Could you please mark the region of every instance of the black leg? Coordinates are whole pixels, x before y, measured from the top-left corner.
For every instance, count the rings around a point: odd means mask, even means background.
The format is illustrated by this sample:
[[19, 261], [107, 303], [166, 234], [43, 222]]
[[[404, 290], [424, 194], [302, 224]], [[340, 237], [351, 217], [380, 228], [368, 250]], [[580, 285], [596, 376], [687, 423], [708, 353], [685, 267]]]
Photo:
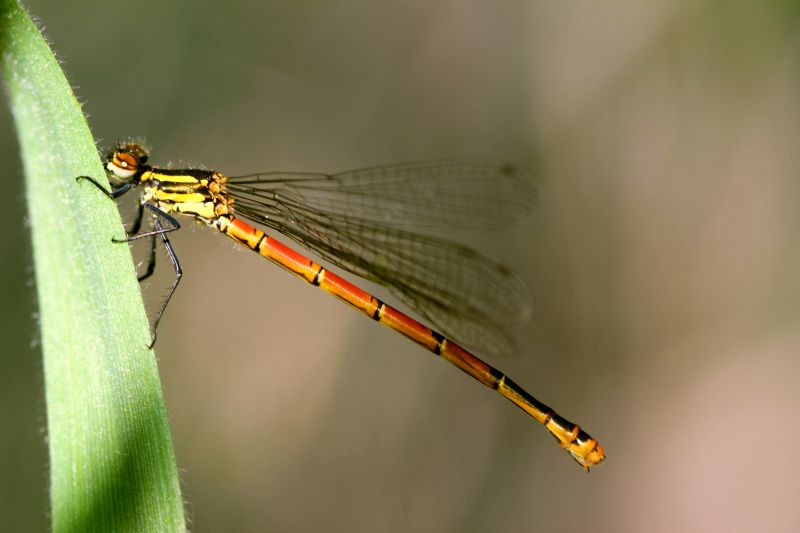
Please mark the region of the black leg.
[[[147, 347], [151, 350], [156, 341], [157, 328], [166, 308], [176, 289], [182, 276], [182, 268], [167, 234], [180, 228], [180, 224], [177, 220], [154, 205], [147, 203], [140, 203], [137, 216], [125, 239], [112, 239], [114, 243], [128, 242], [150, 236], [151, 243], [148, 264], [145, 272], [137, 278], [141, 281], [151, 276], [155, 270], [156, 250], [156, 237], [160, 236], [175, 273], [175, 280], [167, 292], [151, 324], [151, 341]], [[90, 176], [78, 176], [75, 181], [87, 180], [93, 184], [110, 199], [116, 199], [132, 189], [133, 183], [126, 183], [110, 191]], [[145, 208], [152, 210], [155, 230], [139, 233]], [[162, 219], [168, 222], [171, 226], [165, 228], [162, 224]]]
[[[102, 192], [111, 199], [115, 199], [131, 189], [132, 185], [129, 183], [121, 186], [111, 191], [107, 190], [95, 180], [88, 176], [80, 176], [75, 179], [79, 182], [83, 180], [89, 181], [93, 184]], [[140, 282], [149, 277], [153, 274], [155, 268], [156, 252], [156, 235], [152, 233], [151, 238], [150, 254], [148, 261], [148, 265], [145, 273], [138, 276]], [[139, 232], [142, 223], [144, 211], [144, 204], [140, 202], [137, 214], [130, 229], [126, 229], [127, 236], [135, 235]], [[112, 238], [112, 241], [121, 242], [118, 240]]]
[[107, 189], [93, 178], [89, 176], [78, 176], [75, 180], [79, 182], [85, 180], [90, 182], [95, 185], [97, 189], [98, 189], [108, 197], [111, 199], [115, 199], [121, 196], [127, 192], [132, 188], [133, 184], [131, 183], [125, 183], [114, 189], [110, 190]]
[[170, 223], [172, 227], [165, 228], [158, 222], [156, 230], [136, 234], [127, 236], [125, 239], [117, 239], [111, 238], [114, 243], [129, 242], [146, 237], [157, 235], [162, 235], [180, 229], [180, 224], [177, 220], [154, 205], [148, 203], [144, 203], [143, 207], [151, 210], [155, 216], [155, 220], [163, 219]]
[[[155, 235], [160, 235], [166, 251], [175, 272], [175, 279], [172, 285], [167, 292], [157, 313], [151, 325], [151, 342], [147, 348], [152, 348], [156, 342], [157, 328], [166, 308], [178, 285], [182, 276], [182, 270], [178, 259], [167, 235], [168, 231], [173, 231], [178, 228], [164, 229], [159, 218], [155, 217], [154, 222], [157, 231], [149, 232], [155, 240]], [[148, 267], [149, 272], [147, 276], [151, 274], [153, 270]], [[170, 217], [162, 213], [169, 221]], [[154, 259], [151, 264], [154, 266]], [[153, 255], [155, 249], [153, 246]]]
[[139, 282], [141, 282], [150, 277], [154, 273], [156, 261], [156, 235], [151, 235], [150, 240], [150, 249], [148, 261], [146, 270], [143, 274], [139, 274], [137, 278]]
[[138, 209], [136, 217], [134, 220], [130, 229], [126, 229], [126, 233], [128, 236], [137, 234], [140, 230], [143, 218], [144, 212], [144, 205], [141, 201], [138, 204]]
[[[89, 176], [79, 176], [75, 178], [79, 183], [84, 180], [88, 181], [93, 184], [96, 188], [109, 198], [115, 200], [127, 192], [133, 187], [133, 183], [125, 183], [114, 189], [110, 190], [107, 189], [93, 178]], [[143, 205], [140, 203], [139, 211], [131, 229], [125, 233], [129, 235], [137, 233], [140, 228], [143, 215]], [[112, 239], [113, 242], [121, 242], [123, 241], [113, 238]]]

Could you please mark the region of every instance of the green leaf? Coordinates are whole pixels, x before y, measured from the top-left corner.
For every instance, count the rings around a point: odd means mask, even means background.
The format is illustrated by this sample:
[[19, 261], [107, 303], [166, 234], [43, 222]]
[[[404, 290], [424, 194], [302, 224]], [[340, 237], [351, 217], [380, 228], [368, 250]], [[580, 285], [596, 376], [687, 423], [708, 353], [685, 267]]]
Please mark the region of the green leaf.
[[32, 236], [44, 363], [51, 476], [52, 523], [54, 532], [111, 531], [186, 531], [178, 474], [154, 352], [147, 349], [150, 331], [128, 246], [111, 243], [111, 238], [125, 235], [115, 204], [88, 182], [76, 183], [75, 176], [90, 175], [107, 184], [91, 133], [80, 107], [56, 59], [28, 15], [12, 0], [0, 0], [0, 49], [4, 79], [17, 129], [26, 180], [27, 200]]

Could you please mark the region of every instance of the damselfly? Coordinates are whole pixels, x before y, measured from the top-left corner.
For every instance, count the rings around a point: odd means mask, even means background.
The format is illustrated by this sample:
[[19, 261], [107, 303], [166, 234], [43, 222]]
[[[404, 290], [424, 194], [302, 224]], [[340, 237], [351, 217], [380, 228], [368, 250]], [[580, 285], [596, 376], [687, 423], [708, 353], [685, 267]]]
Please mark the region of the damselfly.
[[[484, 226], [507, 221], [528, 210], [536, 193], [525, 177], [504, 166], [456, 160], [438, 161], [371, 168], [336, 174], [270, 172], [231, 178], [211, 170], [158, 168], [147, 164], [148, 152], [138, 143], [130, 142], [116, 146], [106, 157], [107, 175], [116, 185], [111, 191], [89, 176], [80, 176], [115, 200], [135, 186], [143, 187], [137, 216], [128, 236], [117, 243], [150, 237], [150, 261], [140, 281], [153, 273], [157, 237], [162, 240], [177, 275], [153, 321], [151, 347], [155, 341], [157, 326], [181, 276], [181, 268], [167, 234], [181, 227], [174, 215], [185, 215], [213, 228], [419, 344], [501, 394], [547, 428], [563, 448], [586, 470], [604, 460], [604, 450], [591, 436], [522, 389], [510, 379], [450, 339], [455, 339], [472, 349], [494, 354], [506, 351], [511, 343], [507, 325], [523, 320], [527, 313], [526, 289], [518, 277], [498, 263], [463, 246], [429, 235], [421, 230], [431, 225]], [[443, 333], [437, 332], [375, 297], [256, 228], [244, 219], [278, 232], [318, 255], [324, 261], [388, 288], [391, 293]], [[145, 208], [152, 214], [153, 230], [140, 232]]]

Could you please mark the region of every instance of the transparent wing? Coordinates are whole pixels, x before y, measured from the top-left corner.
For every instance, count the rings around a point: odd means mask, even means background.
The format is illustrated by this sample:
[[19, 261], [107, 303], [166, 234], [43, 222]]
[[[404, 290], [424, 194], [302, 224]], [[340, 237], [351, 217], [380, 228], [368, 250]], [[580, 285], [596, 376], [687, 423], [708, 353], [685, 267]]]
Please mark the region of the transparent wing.
[[[234, 211], [254, 222], [272, 228], [311, 250], [327, 261], [359, 276], [387, 287], [391, 293], [430, 322], [433, 327], [467, 347], [492, 355], [513, 352], [512, 328], [529, 317], [530, 311], [528, 290], [520, 278], [499, 263], [464, 246], [407, 229], [418, 225], [491, 225], [510, 220], [529, 210], [534, 199], [534, 189], [503, 167], [463, 162], [439, 162], [376, 168], [334, 175], [271, 173], [229, 179], [228, 190], [234, 198]], [[512, 212], [505, 212], [499, 204], [485, 205], [487, 197], [509, 202]], [[456, 190], [457, 172], [464, 172], [467, 189]], [[520, 195], [526, 186], [532, 196], [526, 200], [508, 193], [514, 187]], [[492, 192], [494, 178], [498, 178], [500, 190]], [[470, 216], [475, 210], [482, 214], [477, 219]], [[387, 206], [393, 208], [389, 215], [383, 211]]]
[[246, 192], [254, 198], [258, 197], [268, 202], [278, 194], [285, 204], [304, 205], [318, 211], [401, 227], [497, 227], [515, 220], [529, 213], [536, 204], [537, 194], [528, 177], [509, 166], [465, 160], [438, 160], [368, 168], [334, 174], [314, 174], [277, 172], [256, 174], [231, 178], [232, 190]]

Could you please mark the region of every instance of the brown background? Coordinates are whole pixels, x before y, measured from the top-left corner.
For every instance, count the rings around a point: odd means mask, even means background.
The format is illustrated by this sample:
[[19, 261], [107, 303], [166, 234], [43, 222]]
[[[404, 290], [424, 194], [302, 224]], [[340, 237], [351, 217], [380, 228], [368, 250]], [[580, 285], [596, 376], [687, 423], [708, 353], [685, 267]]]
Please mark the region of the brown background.
[[[435, 358], [210, 231], [192, 225], [173, 239], [187, 273], [161, 327], [157, 349], [192, 531], [785, 531], [800, 529], [800, 477], [797, 464], [800, 333], [800, 185], [798, 178], [798, 10], [791, 1], [481, 2], [477, 1], [195, 2], [31, 2], [102, 142], [133, 135], [147, 138], [156, 163], [201, 164], [233, 174], [272, 169], [331, 170], [443, 156], [473, 156], [513, 161], [533, 171], [542, 198], [535, 216], [504, 231], [461, 235], [467, 242], [502, 259], [522, 274], [536, 296], [535, 320], [519, 331], [522, 357], [493, 362], [542, 399], [601, 439], [609, 462], [587, 476], [559, 451], [545, 431], [508, 404]], [[0, 276], [0, 522], [8, 532], [47, 529], [45, 414], [22, 180], [12, 122], [3, 106], [0, 155], [4, 165]], [[171, 278], [165, 267], [144, 291], [152, 309]]]

